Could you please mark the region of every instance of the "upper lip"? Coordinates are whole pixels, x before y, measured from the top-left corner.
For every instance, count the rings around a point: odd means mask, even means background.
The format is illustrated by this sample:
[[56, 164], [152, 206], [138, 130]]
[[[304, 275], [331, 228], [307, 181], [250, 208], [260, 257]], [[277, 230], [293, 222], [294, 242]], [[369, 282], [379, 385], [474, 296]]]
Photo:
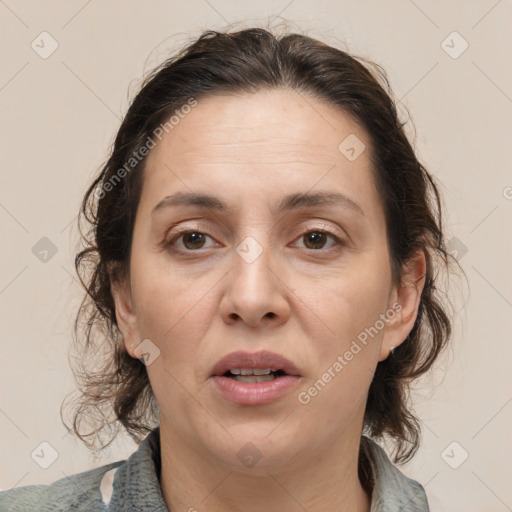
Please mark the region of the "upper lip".
[[212, 369], [211, 376], [221, 376], [231, 369], [239, 369], [243, 368], [250, 369], [265, 369], [269, 368], [276, 371], [280, 370], [289, 375], [301, 375], [298, 369], [293, 363], [283, 356], [269, 351], [261, 351], [252, 353], [241, 351], [237, 351], [226, 355], [217, 362]]

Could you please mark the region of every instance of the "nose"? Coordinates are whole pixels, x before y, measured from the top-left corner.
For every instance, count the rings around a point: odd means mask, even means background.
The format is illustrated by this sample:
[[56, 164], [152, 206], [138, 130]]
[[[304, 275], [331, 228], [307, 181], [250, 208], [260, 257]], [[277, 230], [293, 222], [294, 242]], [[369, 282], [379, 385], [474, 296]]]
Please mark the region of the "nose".
[[[254, 260], [255, 246], [249, 240], [249, 245], [240, 244], [237, 251], [233, 253], [233, 267], [226, 277], [226, 289], [220, 304], [220, 313], [224, 321], [228, 324], [244, 323], [253, 328], [281, 325], [287, 321], [290, 315], [289, 294], [289, 288], [285, 282], [286, 277], [280, 267], [276, 257], [272, 257], [271, 250], [268, 246], [264, 247], [258, 244], [257, 256]], [[249, 252], [243, 250], [249, 248]]]

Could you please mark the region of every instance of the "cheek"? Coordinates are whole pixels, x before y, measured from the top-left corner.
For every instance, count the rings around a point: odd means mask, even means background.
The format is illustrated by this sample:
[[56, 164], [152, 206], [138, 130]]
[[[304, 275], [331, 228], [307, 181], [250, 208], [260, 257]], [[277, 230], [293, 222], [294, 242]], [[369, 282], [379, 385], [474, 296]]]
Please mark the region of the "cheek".
[[367, 392], [372, 380], [378, 360], [380, 344], [384, 331], [381, 315], [385, 314], [390, 290], [390, 277], [389, 268], [381, 263], [384, 259], [369, 255], [361, 260], [361, 265], [355, 265], [346, 271], [340, 272], [335, 278], [325, 281], [323, 286], [311, 299], [310, 305], [323, 321], [325, 337], [319, 336], [314, 337], [315, 351], [319, 363], [318, 368], [301, 390], [302, 394], [299, 401], [305, 408], [304, 414], [314, 420], [314, 416], [326, 410], [330, 411], [329, 418], [325, 421], [333, 426], [345, 423], [357, 408], [363, 408]]
[[194, 374], [193, 370], [199, 359], [201, 341], [207, 334], [216, 306], [213, 299], [213, 293], [205, 293], [215, 285], [207, 280], [192, 279], [189, 275], [169, 271], [169, 267], [163, 268], [160, 256], [145, 255], [144, 266], [134, 267], [132, 286], [133, 296], [137, 298], [135, 306], [139, 331], [141, 338], [149, 338], [160, 350], [159, 357], [147, 369], [152, 389], [159, 404], [161, 413], [165, 416], [171, 411], [181, 410], [182, 414], [181, 420], [175, 417], [169, 420], [176, 424], [182, 422], [182, 427], [185, 432], [189, 427], [184, 418], [200, 414], [195, 401], [191, 399], [190, 392], [195, 389]]
[[319, 414], [324, 418], [321, 429], [333, 435], [337, 433], [340, 425], [347, 424], [355, 412], [359, 410], [363, 411], [367, 393], [376, 368], [383, 329], [374, 328], [381, 326], [380, 317], [386, 310], [389, 288], [379, 272], [367, 272], [359, 276], [355, 273], [341, 277], [325, 287], [312, 303], [323, 321], [327, 338], [319, 336], [314, 338], [314, 349], [319, 363], [316, 370], [301, 388], [299, 398], [304, 416], [304, 424], [310, 423], [316, 425]]
[[163, 255], [146, 255], [133, 261], [132, 282], [132, 293], [139, 331], [141, 338], [149, 338], [159, 347], [163, 361], [171, 368], [183, 362], [189, 366], [194, 359], [198, 344], [209, 327], [211, 318], [216, 308], [212, 293], [207, 293], [214, 283], [204, 279], [199, 281], [181, 272], [171, 272], [169, 264], [162, 266]]
[[323, 320], [331, 339], [335, 339], [336, 343], [327, 345], [338, 351], [344, 349], [361, 333], [373, 326], [387, 308], [390, 290], [390, 276], [389, 267], [373, 261], [371, 257], [366, 257], [359, 264], [344, 269], [331, 279], [324, 281], [322, 287], [310, 297], [310, 302], [314, 311], [318, 312], [318, 316]]

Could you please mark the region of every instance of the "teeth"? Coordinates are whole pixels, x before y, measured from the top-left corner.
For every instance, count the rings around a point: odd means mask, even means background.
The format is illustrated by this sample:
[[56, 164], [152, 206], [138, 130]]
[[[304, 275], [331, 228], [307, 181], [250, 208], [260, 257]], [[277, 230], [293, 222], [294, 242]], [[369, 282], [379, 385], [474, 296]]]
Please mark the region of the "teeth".
[[246, 376], [253, 375], [258, 376], [265, 375], [269, 375], [272, 371], [273, 370], [269, 368], [265, 369], [255, 369], [241, 368], [243, 369], [237, 368], [239, 369], [230, 369], [231, 374], [236, 375], [242, 375]]
[[270, 374], [272, 370], [269, 368], [265, 369], [254, 369], [253, 372], [254, 375], [268, 375]]
[[258, 383], [273, 380], [274, 380], [276, 376], [267, 374], [268, 375], [238, 375], [234, 377], [234, 381], [235, 380], [239, 382], [250, 383]]

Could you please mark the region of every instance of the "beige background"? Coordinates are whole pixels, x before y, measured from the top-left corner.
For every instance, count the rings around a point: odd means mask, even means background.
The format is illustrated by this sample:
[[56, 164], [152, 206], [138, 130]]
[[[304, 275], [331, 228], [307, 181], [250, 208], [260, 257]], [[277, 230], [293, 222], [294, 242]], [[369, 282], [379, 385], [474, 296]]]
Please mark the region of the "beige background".
[[[71, 340], [71, 323], [82, 293], [74, 275], [73, 259], [76, 241], [75, 215], [87, 184], [105, 156], [128, 104], [128, 90], [133, 93], [144, 74], [173, 50], [206, 29], [267, 24], [268, 18], [279, 14], [309, 34], [334, 45], [346, 43], [351, 51], [370, 58], [386, 68], [397, 96], [410, 112], [416, 128], [416, 145], [422, 161], [442, 181], [450, 236], [457, 237], [460, 261], [467, 273], [469, 287], [458, 285], [465, 298], [458, 303], [455, 344], [434, 379], [427, 379], [417, 394], [416, 408], [423, 418], [423, 444], [416, 458], [402, 470], [425, 485], [433, 510], [468, 511], [512, 511], [511, 466], [512, 449], [511, 322], [512, 314], [511, 236], [512, 185], [510, 144], [512, 132], [512, 76], [510, 64], [512, 5], [509, 0], [449, 1], [402, 0], [390, 2], [367, 1], [285, 0], [261, 2], [214, 0], [124, 2], [91, 0], [55, 2], [0, 0], [2, 64], [0, 84], [2, 131], [0, 213], [2, 245], [0, 288], [0, 312], [2, 321], [0, 422], [2, 453], [0, 488], [51, 482], [58, 478], [127, 457], [136, 446], [124, 436], [99, 460], [93, 460], [79, 442], [67, 434], [59, 418], [59, 407], [65, 395], [74, 389], [66, 354]], [[30, 456], [42, 441], [48, 442], [59, 455], [49, 469], [41, 469]], [[31, 249], [45, 236], [58, 248], [56, 254], [43, 263]], [[46, 30], [58, 43], [58, 49], [44, 60], [30, 45], [34, 39], [40, 53], [51, 48], [49, 36], [37, 36]], [[466, 40], [470, 47], [455, 59]], [[451, 468], [461, 462], [466, 451], [470, 457], [456, 469]]]

